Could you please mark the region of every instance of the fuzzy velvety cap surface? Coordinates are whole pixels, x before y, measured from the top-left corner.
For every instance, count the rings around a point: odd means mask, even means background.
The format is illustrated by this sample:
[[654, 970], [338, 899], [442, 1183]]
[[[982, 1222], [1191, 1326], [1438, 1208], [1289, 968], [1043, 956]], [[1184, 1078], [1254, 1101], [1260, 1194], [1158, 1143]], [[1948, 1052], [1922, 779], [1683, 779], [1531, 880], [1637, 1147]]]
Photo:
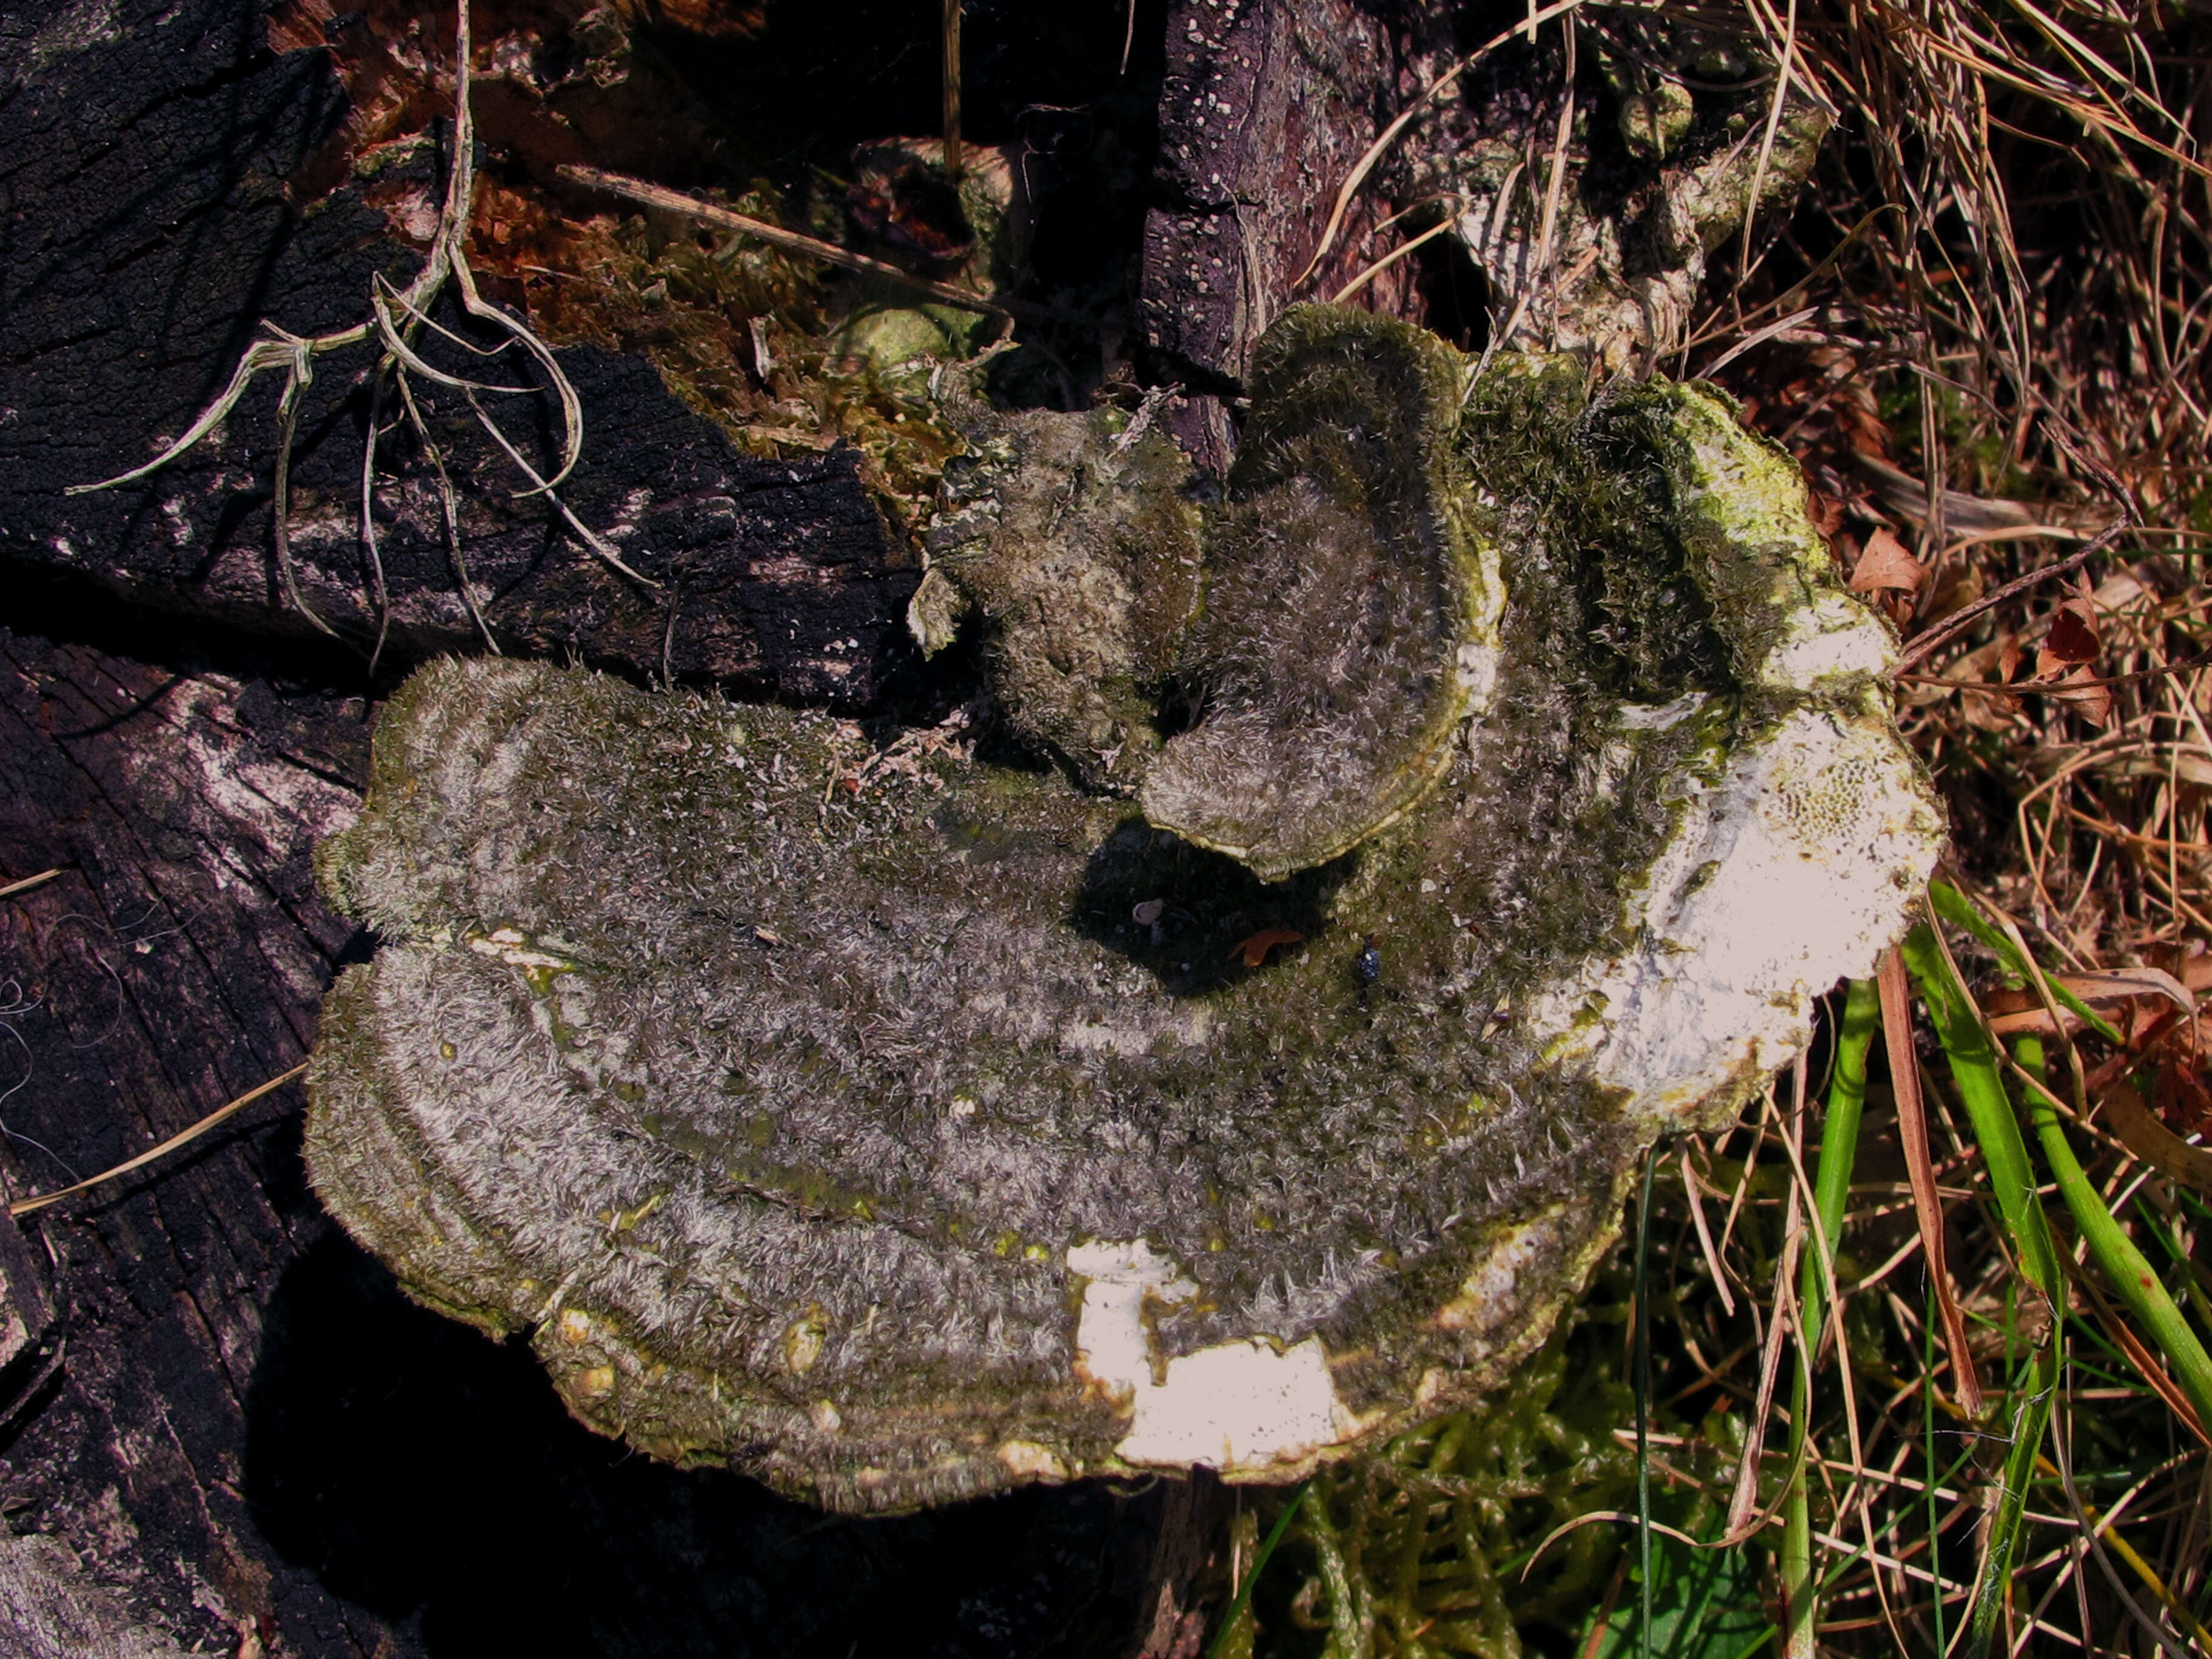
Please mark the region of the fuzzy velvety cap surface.
[[940, 512], [928, 538], [930, 568], [909, 609], [909, 625], [927, 653], [951, 641], [960, 613], [973, 606], [984, 620], [994, 701], [1010, 727], [1035, 750], [1064, 762], [1091, 788], [1129, 794], [1161, 744], [1154, 718], [1200, 591], [1200, 508], [1187, 489], [1188, 465], [1170, 439], [1112, 407], [1082, 415], [1032, 410], [1000, 417], [954, 387], [955, 407], [971, 447], [947, 466], [940, 487]]
[[[1437, 465], [1469, 533], [1498, 546], [1507, 591], [1487, 708], [1447, 734], [1434, 786], [1351, 852], [1271, 884], [1061, 773], [1004, 769], [920, 737], [858, 793], [824, 787], [863, 758], [850, 730], [820, 714], [641, 691], [597, 675], [504, 661], [434, 665], [385, 711], [364, 816], [321, 852], [325, 886], [386, 942], [332, 988], [313, 1063], [307, 1153], [324, 1201], [421, 1299], [497, 1334], [525, 1333], [582, 1419], [664, 1458], [729, 1463], [836, 1508], [911, 1507], [1040, 1479], [1206, 1463], [1244, 1479], [1292, 1479], [1326, 1455], [1476, 1397], [1539, 1340], [1612, 1236], [1629, 1173], [1654, 1133], [1713, 1121], [1806, 1041], [1814, 997], [1872, 964], [1932, 860], [1942, 826], [1886, 712], [1886, 626], [1833, 586], [1788, 460], [1745, 434], [1717, 393], [1662, 384], [1588, 411], [1573, 378], [1536, 368], [1498, 379]], [[1621, 594], [1673, 595], [1668, 605], [1607, 609]], [[1371, 935], [1380, 972], [1354, 971]]]
[[[967, 609], [981, 613], [995, 701], [1012, 732], [1095, 790], [1138, 796], [1148, 821], [1277, 879], [1335, 858], [1407, 811], [1439, 776], [1455, 726], [1492, 684], [1502, 596], [1496, 544], [1477, 529], [1456, 443], [1467, 363], [1437, 337], [1401, 322], [1344, 307], [1308, 304], [1285, 312], [1258, 343], [1245, 441], [1223, 503], [1201, 510], [1187, 462], [1142, 411], [994, 413], [957, 380], [944, 399], [971, 447], [945, 470], [927, 577], [908, 612], [926, 652], [948, 644]], [[1194, 728], [1169, 736], [1170, 710], [1197, 712]]]
[[1467, 480], [1455, 450], [1466, 364], [1436, 337], [1395, 320], [1334, 307], [1297, 306], [1263, 335], [1255, 355], [1251, 409], [1225, 507], [1208, 524], [1204, 605], [1183, 647], [1183, 676], [1204, 700], [1197, 728], [1170, 740], [1139, 795], [1150, 822], [1236, 857], [1270, 880], [1334, 859], [1407, 811], [1440, 774], [1454, 727], [1492, 678], [1501, 591], [1495, 549], [1469, 522]]

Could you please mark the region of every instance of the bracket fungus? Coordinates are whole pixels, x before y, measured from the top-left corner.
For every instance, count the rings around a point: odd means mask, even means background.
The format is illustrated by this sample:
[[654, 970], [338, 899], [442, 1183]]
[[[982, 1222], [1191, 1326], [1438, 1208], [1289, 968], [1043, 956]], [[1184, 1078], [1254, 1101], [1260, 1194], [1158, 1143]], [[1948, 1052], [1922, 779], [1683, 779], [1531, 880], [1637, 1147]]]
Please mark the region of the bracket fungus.
[[969, 415], [978, 458], [953, 479], [915, 624], [933, 641], [977, 611], [1008, 726], [1060, 765], [1000, 766], [942, 743], [846, 792], [849, 731], [822, 714], [639, 690], [601, 675], [498, 659], [427, 667], [384, 712], [364, 815], [321, 850], [321, 879], [384, 943], [332, 988], [314, 1060], [307, 1157], [325, 1203], [423, 1301], [495, 1334], [526, 1333], [577, 1416], [660, 1457], [730, 1464], [838, 1510], [909, 1508], [1034, 1480], [1197, 1465], [1270, 1481], [1482, 1395], [1540, 1341], [1612, 1237], [1639, 1153], [1660, 1133], [1718, 1121], [1807, 1042], [1814, 1000], [1893, 939], [1939, 846], [1942, 820], [1887, 714], [1888, 628], [1833, 582], [1795, 468], [1706, 386], [1617, 383], [1593, 402], [1574, 364], [1522, 359], [1474, 382], [1446, 347], [1401, 325], [1313, 307], [1279, 320], [1262, 349], [1243, 454], [1221, 501], [1201, 501], [1169, 447], [1124, 416]]

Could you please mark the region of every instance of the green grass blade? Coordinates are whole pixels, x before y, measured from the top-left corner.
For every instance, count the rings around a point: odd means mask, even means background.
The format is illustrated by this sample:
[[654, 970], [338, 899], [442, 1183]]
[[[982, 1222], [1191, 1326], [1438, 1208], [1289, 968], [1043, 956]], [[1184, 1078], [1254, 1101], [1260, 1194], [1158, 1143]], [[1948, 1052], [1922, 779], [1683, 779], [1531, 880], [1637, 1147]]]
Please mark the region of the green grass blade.
[[2199, 1422], [2212, 1426], [2212, 1359], [2143, 1255], [2108, 1209], [2076, 1158], [2053, 1103], [2040, 1095], [2031, 1096], [2030, 1115], [2047, 1164], [2092, 1256], [2172, 1367], [2174, 1380], [2197, 1413]]
[[[1914, 928], [1902, 947], [1904, 957], [1924, 1001], [1990, 1178], [1992, 1190], [2024, 1276], [2040, 1291], [2052, 1310], [2053, 1331], [2063, 1304], [2056, 1248], [2039, 1199], [2024, 1139], [1986, 1029], [1940, 940], [1925, 925]], [[1969, 1614], [1967, 1651], [1974, 1656], [1986, 1655], [1998, 1631], [2028, 1494], [2057, 1384], [2057, 1346], [2047, 1338], [2034, 1358], [2030, 1387], [2012, 1390], [2011, 1439], [1980, 1577]]]
[[[1309, 1482], [1291, 1498], [1261, 1545], [1206, 1652], [1206, 1659], [1231, 1659], [1233, 1634], [1239, 1632], [1250, 1602], [1255, 1587], [1264, 1567], [1282, 1540], [1307, 1495]], [[1243, 1630], [1243, 1652], [1250, 1653], [1250, 1632]]]
[[[2090, 1183], [2065, 1133], [2057, 1101], [2040, 1083], [2040, 1042], [2022, 1052], [2030, 1121], [2059, 1190], [2091, 1255], [2162, 1352], [2203, 1425], [2212, 1425], [2212, 1359], [2149, 1263]], [[2016, 942], [1985, 922], [1951, 889], [1938, 898], [1931, 884], [1931, 898], [1941, 914], [1953, 908], [1972, 920], [1976, 938], [1990, 939], [2008, 963], [2118, 1043], [2119, 1034], [2045, 976]], [[1970, 1017], [1976, 1012], [1947, 957], [1938, 977], [1952, 1002]], [[1994, 1063], [1995, 1054], [1978, 1018], [1972, 1021], [1977, 1046]], [[2053, 1282], [2038, 1285], [2057, 1302]], [[1944, 1045], [1958, 1064], [1948, 1035]], [[1924, 988], [1933, 1013], [1935, 996]]]
[[1850, 981], [1837, 1033], [1835, 1061], [1814, 1179], [1814, 1205], [1820, 1223], [1815, 1249], [1806, 1255], [1801, 1279], [1799, 1342], [1802, 1358], [1791, 1380], [1791, 1481], [1784, 1503], [1781, 1568], [1784, 1590], [1785, 1652], [1810, 1652], [1814, 1623], [1810, 1517], [1804, 1455], [1810, 1424], [1809, 1369], [1819, 1347], [1825, 1314], [1825, 1297], [1855, 1164], [1864, 1102], [1868, 1056], [1880, 1025], [1880, 995], [1873, 980]]
[[1648, 1152], [1638, 1200], [1636, 1248], [1633, 1346], [1638, 1480], [1638, 1535], [1639, 1593], [1638, 1649], [1642, 1659], [1652, 1659], [1654, 1592], [1649, 1446], [1649, 1406], [1650, 1391], [1650, 1291], [1648, 1274], [1649, 1222], [1660, 1146], [1656, 1142]]
[[1971, 1123], [1976, 1142], [1989, 1172], [1992, 1193], [2026, 1278], [2054, 1305], [2060, 1298], [2057, 1252], [2036, 1190], [2037, 1182], [2013, 1104], [2005, 1089], [1998, 1059], [1972, 1000], [1932, 929], [1924, 924], [1912, 928], [1899, 950], [1922, 995]]
[[2055, 1327], [2031, 1358], [2027, 1388], [2014, 1376], [2011, 1438], [1990, 1531], [1990, 1546], [1982, 1580], [1977, 1586], [1967, 1640], [1969, 1654], [1987, 1654], [1997, 1631], [2028, 1498], [2057, 1390], [2061, 1355]]
[[[1872, 979], [1850, 981], [1838, 1031], [1834, 1072], [1824, 1117], [1821, 1144], [1815, 1172], [1815, 1201], [1831, 1252], [1835, 1248], [1849, 1193], [1866, 1091], [1868, 1060], [1879, 1025], [1879, 994]], [[1808, 1263], [1803, 1279], [1807, 1307], [1813, 1309], [1823, 1279]], [[1808, 1325], [1818, 1323], [1808, 1315]]]
[[[1929, 901], [1939, 916], [1970, 934], [1996, 953], [2025, 983], [2033, 982], [2038, 975], [2011, 939], [1979, 914], [1971, 901], [1945, 883], [1931, 880], [1929, 888]], [[2072, 992], [2054, 981], [2048, 984], [2053, 1000], [2076, 1015], [2106, 1041], [2119, 1046], [2123, 1041], [2120, 1032]]]

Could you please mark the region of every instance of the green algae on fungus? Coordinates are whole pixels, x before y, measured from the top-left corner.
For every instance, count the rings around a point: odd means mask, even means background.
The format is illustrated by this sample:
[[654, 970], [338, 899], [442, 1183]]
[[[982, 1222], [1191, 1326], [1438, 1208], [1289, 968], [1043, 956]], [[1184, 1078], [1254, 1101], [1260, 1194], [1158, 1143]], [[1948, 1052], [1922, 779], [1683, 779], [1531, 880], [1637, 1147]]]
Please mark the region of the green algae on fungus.
[[[1832, 587], [1774, 455], [1705, 388], [1655, 386], [1585, 408], [1578, 378], [1538, 365], [1479, 392], [1435, 468], [1468, 542], [1497, 546], [1506, 591], [1488, 700], [1448, 732], [1432, 784], [1349, 852], [1277, 881], [1139, 817], [1111, 776], [994, 766], [951, 747], [849, 794], [840, 727], [823, 714], [640, 690], [595, 675], [498, 660], [431, 665], [384, 713], [365, 813], [319, 855], [325, 887], [386, 942], [332, 988], [313, 1064], [307, 1155], [324, 1201], [420, 1298], [494, 1333], [526, 1333], [577, 1416], [660, 1457], [732, 1465], [841, 1510], [906, 1508], [1039, 1480], [1197, 1465], [1270, 1481], [1480, 1398], [1536, 1346], [1612, 1240], [1630, 1173], [1655, 1134], [1714, 1121], [1807, 1041], [1813, 1001], [1841, 975], [1868, 973], [1933, 858], [1941, 825], [1886, 710], [1887, 625]], [[1704, 641], [1686, 655], [1608, 625], [1607, 594], [1675, 586]], [[1026, 604], [1050, 605], [1049, 557], [1023, 550]], [[1247, 969], [1242, 943], [1273, 927], [1304, 939]], [[1140, 659], [1185, 672], [1195, 622]], [[1380, 939], [1380, 983], [1353, 973], [1366, 937]]]

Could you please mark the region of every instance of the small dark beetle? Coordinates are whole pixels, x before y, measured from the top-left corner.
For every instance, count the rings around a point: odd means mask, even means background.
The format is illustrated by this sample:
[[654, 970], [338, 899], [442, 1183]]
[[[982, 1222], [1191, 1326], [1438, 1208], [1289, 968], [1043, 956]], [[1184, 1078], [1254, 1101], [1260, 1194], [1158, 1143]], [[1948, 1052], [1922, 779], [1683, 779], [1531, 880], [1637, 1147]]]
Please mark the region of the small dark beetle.
[[1363, 992], [1378, 982], [1382, 969], [1382, 958], [1376, 935], [1370, 933], [1365, 937], [1364, 945], [1354, 962], [1354, 975]]

